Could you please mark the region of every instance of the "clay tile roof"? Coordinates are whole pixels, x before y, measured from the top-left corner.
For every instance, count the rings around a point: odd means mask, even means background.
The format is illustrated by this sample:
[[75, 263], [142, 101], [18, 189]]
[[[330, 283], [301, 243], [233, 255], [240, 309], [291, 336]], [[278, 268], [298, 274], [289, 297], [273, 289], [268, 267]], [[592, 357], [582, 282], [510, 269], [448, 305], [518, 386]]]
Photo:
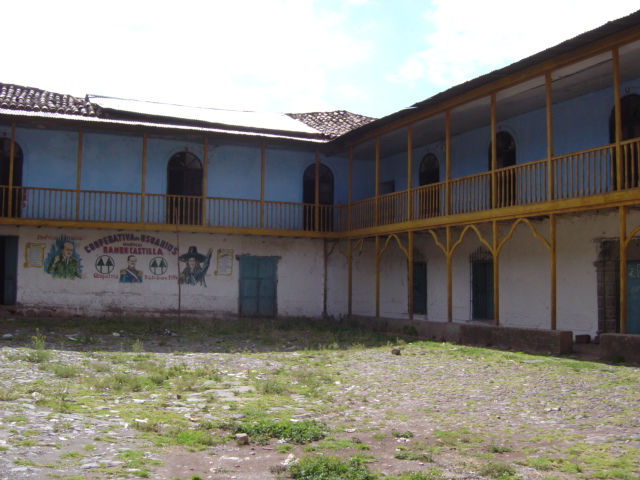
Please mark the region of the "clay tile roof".
[[0, 109], [7, 109], [31, 111], [35, 111], [95, 117], [99, 115], [98, 106], [91, 103], [85, 99], [78, 98], [67, 94], [60, 94], [39, 89], [11, 84], [6, 84], [0, 83]]
[[328, 112], [315, 112], [309, 113], [287, 114], [291, 117], [311, 127], [332, 138], [335, 138], [352, 130], [376, 120], [375, 118], [355, 114], [342, 110]]

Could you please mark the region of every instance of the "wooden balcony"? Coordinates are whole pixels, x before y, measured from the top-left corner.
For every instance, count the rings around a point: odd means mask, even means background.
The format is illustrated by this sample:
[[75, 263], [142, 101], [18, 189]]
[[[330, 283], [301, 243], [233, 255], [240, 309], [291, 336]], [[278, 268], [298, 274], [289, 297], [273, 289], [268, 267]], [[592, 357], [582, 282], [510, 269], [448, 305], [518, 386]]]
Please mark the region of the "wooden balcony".
[[30, 225], [196, 231], [258, 234], [331, 237], [416, 228], [422, 226], [437, 227], [468, 221], [559, 211], [576, 210], [635, 203], [640, 199], [639, 183], [640, 171], [639, 159], [640, 139], [620, 144], [620, 161], [616, 163], [616, 146], [610, 145], [488, 172], [354, 202], [350, 205], [319, 206], [297, 203], [212, 197], [208, 198], [122, 192], [107, 192], [28, 187], [0, 187], [0, 215], [4, 223]]

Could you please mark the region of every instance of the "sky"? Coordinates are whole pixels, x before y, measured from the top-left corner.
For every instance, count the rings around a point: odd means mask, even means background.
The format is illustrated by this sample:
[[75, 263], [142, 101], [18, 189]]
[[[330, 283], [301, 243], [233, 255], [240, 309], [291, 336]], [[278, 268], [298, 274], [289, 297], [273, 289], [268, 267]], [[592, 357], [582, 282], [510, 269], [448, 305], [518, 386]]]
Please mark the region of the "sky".
[[1, 83], [11, 83], [82, 97], [87, 94], [213, 108], [290, 113], [342, 110], [378, 118], [389, 115], [465, 81], [510, 64], [640, 8], [638, 0], [534, 0], [304, 0], [55, 0], [20, 0], [3, 5], [3, 24], [0, 36], [3, 47]]

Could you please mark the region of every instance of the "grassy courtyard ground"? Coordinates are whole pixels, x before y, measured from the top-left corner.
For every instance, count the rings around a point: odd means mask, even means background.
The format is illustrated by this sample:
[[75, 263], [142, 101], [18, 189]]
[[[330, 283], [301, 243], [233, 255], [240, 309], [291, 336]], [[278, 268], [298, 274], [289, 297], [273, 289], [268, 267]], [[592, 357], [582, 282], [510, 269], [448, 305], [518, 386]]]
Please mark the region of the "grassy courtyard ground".
[[238, 319], [194, 321], [13, 318], [0, 320], [0, 370], [0, 480], [51, 479], [72, 480], [142, 478], [175, 480], [291, 478], [313, 480], [346, 479], [385, 479], [421, 480], [495, 478], [508, 479], [640, 479], [640, 369], [631, 366], [493, 350], [357, 331], [340, 324], [321, 324], [301, 319]]

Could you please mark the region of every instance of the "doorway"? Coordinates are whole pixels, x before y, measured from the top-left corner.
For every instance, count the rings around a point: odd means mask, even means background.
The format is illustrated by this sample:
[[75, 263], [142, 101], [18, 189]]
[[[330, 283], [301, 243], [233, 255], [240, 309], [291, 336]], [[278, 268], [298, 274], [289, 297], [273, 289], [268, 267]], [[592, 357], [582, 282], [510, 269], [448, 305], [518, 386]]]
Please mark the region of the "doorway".
[[188, 152], [179, 152], [170, 158], [167, 168], [167, 223], [174, 224], [198, 225], [202, 224], [203, 167], [198, 157]]
[[0, 236], [0, 305], [15, 305], [17, 294], [17, 268], [18, 246], [18, 236]]
[[277, 263], [280, 257], [241, 256], [239, 262], [240, 275], [239, 284], [239, 316], [251, 316], [272, 317], [276, 316], [277, 308]]
[[472, 320], [491, 321], [494, 317], [494, 289], [493, 266], [493, 257], [490, 252], [480, 248], [471, 257], [471, 302]]
[[426, 262], [413, 262], [413, 314], [427, 314], [427, 266]]
[[[4, 217], [15, 218], [21, 217], [22, 209], [22, 200], [23, 192], [21, 188], [23, 175], [23, 152], [20, 146], [14, 142], [13, 170], [11, 173], [11, 140], [6, 138], [0, 138], [0, 216]], [[9, 186], [11, 182], [13, 188], [11, 195], [11, 202], [9, 202]], [[12, 182], [9, 181], [12, 176]]]

